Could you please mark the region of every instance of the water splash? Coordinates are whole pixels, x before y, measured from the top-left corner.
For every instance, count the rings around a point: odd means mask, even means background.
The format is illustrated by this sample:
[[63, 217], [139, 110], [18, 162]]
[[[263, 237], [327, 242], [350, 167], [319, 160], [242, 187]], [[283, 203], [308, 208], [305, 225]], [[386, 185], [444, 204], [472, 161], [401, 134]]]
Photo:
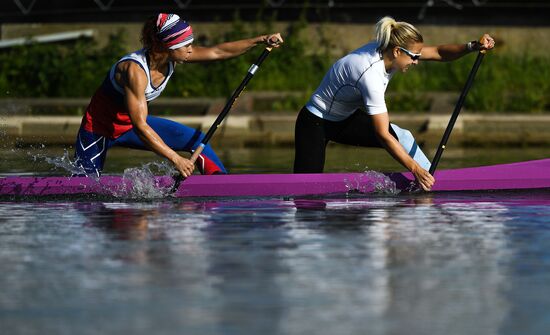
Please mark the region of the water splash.
[[[163, 198], [170, 195], [172, 190], [171, 178], [169, 176], [175, 175], [176, 171], [167, 161], [145, 163], [140, 167], [136, 167], [128, 168], [124, 170], [121, 183], [115, 187], [112, 185], [105, 185], [104, 192], [116, 198], [135, 199], [146, 199]], [[62, 170], [71, 175], [86, 176], [95, 180], [100, 187], [101, 179], [95, 174], [87, 174], [84, 168], [73, 159], [66, 148], [62, 156], [49, 156], [45, 154], [37, 153], [30, 151], [26, 152], [33, 162], [45, 162], [51, 166], [50, 171]], [[43, 149], [47, 146], [43, 145], [36, 147], [32, 147], [32, 149]]]
[[365, 194], [379, 194], [396, 195], [400, 193], [396, 186], [396, 183], [390, 179], [387, 175], [376, 171], [371, 170], [367, 170], [360, 174], [352, 180], [347, 179], [345, 180], [346, 186], [348, 193], [352, 193], [357, 192]]
[[[89, 176], [81, 165], [76, 163], [76, 160], [72, 160], [70, 155], [67, 149], [65, 147], [63, 155], [59, 156], [50, 156], [43, 154], [37, 153], [33, 153], [27, 150], [27, 155], [35, 162], [42, 160], [52, 166], [51, 171], [56, 171], [58, 168], [67, 172], [71, 175], [82, 175]], [[41, 144], [39, 149], [44, 149], [46, 145]]]
[[170, 195], [172, 190], [172, 184], [164, 182], [162, 176], [171, 176], [175, 174], [175, 170], [172, 165], [164, 162], [152, 162], [146, 163], [139, 167], [128, 168], [124, 170], [123, 177], [123, 182], [120, 190], [116, 191], [113, 195], [119, 197], [123, 197], [133, 199], [146, 199], [163, 198]]

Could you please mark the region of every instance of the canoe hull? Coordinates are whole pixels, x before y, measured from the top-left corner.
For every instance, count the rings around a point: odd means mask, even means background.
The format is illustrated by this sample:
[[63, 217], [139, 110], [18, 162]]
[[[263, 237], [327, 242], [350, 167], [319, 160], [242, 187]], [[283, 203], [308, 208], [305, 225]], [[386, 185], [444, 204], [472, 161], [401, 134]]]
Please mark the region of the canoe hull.
[[[206, 176], [194, 175], [185, 180], [173, 195], [180, 198], [199, 197], [254, 197], [322, 195], [344, 193], [354, 191], [365, 193], [380, 191], [391, 193], [410, 189], [413, 178], [412, 173], [386, 173], [367, 172], [363, 173], [286, 174], [251, 174]], [[436, 183], [433, 191], [460, 191], [530, 189], [550, 188], [550, 159], [480, 167], [453, 169], [437, 171], [435, 175]], [[98, 179], [83, 177], [33, 177], [9, 176], [0, 178], [0, 195], [27, 196], [42, 196], [84, 194], [97, 194], [123, 196], [141, 189], [153, 188], [164, 190], [160, 195], [166, 195], [173, 184], [173, 178], [166, 176], [160, 176], [148, 181], [148, 185], [118, 176], [103, 176]]]

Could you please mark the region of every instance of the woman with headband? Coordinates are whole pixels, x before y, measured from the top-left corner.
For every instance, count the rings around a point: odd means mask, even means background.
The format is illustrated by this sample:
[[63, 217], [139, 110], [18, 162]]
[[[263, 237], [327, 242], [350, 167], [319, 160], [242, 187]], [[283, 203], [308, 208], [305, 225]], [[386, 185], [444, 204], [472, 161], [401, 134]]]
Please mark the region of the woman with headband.
[[[205, 62], [231, 58], [241, 55], [258, 44], [266, 44], [276, 47], [283, 42], [280, 34], [264, 35], [253, 38], [223, 43], [210, 47], [193, 46], [193, 31], [190, 25], [175, 14], [166, 14], [162, 13], [148, 19], [143, 26], [141, 37], [143, 48], [126, 55], [113, 65], [103, 82], [93, 96], [85, 112], [76, 141], [75, 157], [77, 166], [83, 168], [86, 174], [101, 175], [108, 149], [115, 146], [119, 146], [152, 151], [169, 160], [184, 177], [191, 175], [195, 165], [180, 155], [176, 151], [192, 152], [204, 136], [200, 131], [169, 120], [148, 115], [148, 102], [158, 97], [165, 88], [177, 65], [189, 62]], [[208, 144], [197, 161], [198, 170], [204, 174], [226, 173], [225, 167]]]
[[376, 40], [367, 44], [338, 60], [326, 74], [320, 85], [300, 112], [296, 121], [295, 136], [295, 152], [294, 173], [321, 173], [324, 167], [326, 146], [329, 141], [359, 146], [385, 148], [396, 160], [413, 173], [420, 186], [425, 190], [430, 190], [436, 180], [428, 173], [430, 162], [418, 146], [410, 131], [398, 127], [390, 123], [384, 96], [387, 85], [392, 76], [398, 72], [406, 72], [410, 66], [418, 64], [419, 60], [450, 61], [457, 59], [473, 51], [492, 49], [495, 41], [488, 35], [483, 35], [480, 42], [473, 41], [466, 44], [453, 44], [434, 46], [425, 46], [422, 35], [413, 25], [405, 22], [396, 22], [392, 17], [384, 17], [375, 25]]

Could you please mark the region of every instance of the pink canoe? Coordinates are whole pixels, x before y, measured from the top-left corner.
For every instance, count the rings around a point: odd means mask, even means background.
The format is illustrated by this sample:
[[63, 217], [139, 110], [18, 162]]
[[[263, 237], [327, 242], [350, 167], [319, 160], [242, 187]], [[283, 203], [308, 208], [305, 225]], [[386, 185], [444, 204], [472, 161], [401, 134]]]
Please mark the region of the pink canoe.
[[[120, 176], [103, 176], [98, 179], [83, 177], [50, 177], [28, 176], [9, 176], [0, 178], [0, 196], [39, 196], [91, 194], [122, 196], [136, 194], [136, 189], [157, 188], [164, 191], [160, 195], [170, 194], [179, 198], [194, 197], [268, 197], [322, 195], [355, 192], [367, 193], [379, 191], [386, 192], [410, 190], [413, 178], [410, 173], [386, 173], [366, 172], [362, 173], [285, 174], [247, 174], [206, 176], [194, 175], [182, 182], [178, 190], [173, 195], [169, 191], [174, 182], [172, 177], [160, 176], [148, 181], [138, 181]], [[510, 190], [517, 189], [531, 189], [550, 188], [550, 159], [537, 160], [488, 166], [442, 170], [435, 172], [437, 182], [433, 191]]]

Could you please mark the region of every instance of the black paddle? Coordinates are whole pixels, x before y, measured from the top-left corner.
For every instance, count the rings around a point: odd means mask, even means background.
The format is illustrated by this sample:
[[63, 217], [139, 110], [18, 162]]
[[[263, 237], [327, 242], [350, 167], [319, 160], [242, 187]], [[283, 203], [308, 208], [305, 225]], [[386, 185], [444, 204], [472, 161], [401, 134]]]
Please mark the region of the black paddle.
[[[234, 92], [227, 102], [225, 106], [212, 125], [199, 145], [194, 151], [189, 160], [194, 164], [210, 140], [217, 129], [223, 121], [231, 109], [233, 105], [254, 75], [260, 66], [270, 53], [273, 47], [268, 45], [253, 65], [249, 69], [245, 77], [238, 87]], [[181, 183], [185, 178], [180, 173], [175, 179], [174, 185], [172, 189], [172, 193], [178, 190]]]
[[471, 87], [474, 79], [482, 61], [485, 54], [486, 50], [481, 50], [478, 54], [472, 69], [469, 74], [468, 78], [459, 98], [444, 134], [433, 159], [429, 171], [430, 175], [434, 175], [435, 171], [440, 160], [456, 121], [459, 115], [467, 94]]

